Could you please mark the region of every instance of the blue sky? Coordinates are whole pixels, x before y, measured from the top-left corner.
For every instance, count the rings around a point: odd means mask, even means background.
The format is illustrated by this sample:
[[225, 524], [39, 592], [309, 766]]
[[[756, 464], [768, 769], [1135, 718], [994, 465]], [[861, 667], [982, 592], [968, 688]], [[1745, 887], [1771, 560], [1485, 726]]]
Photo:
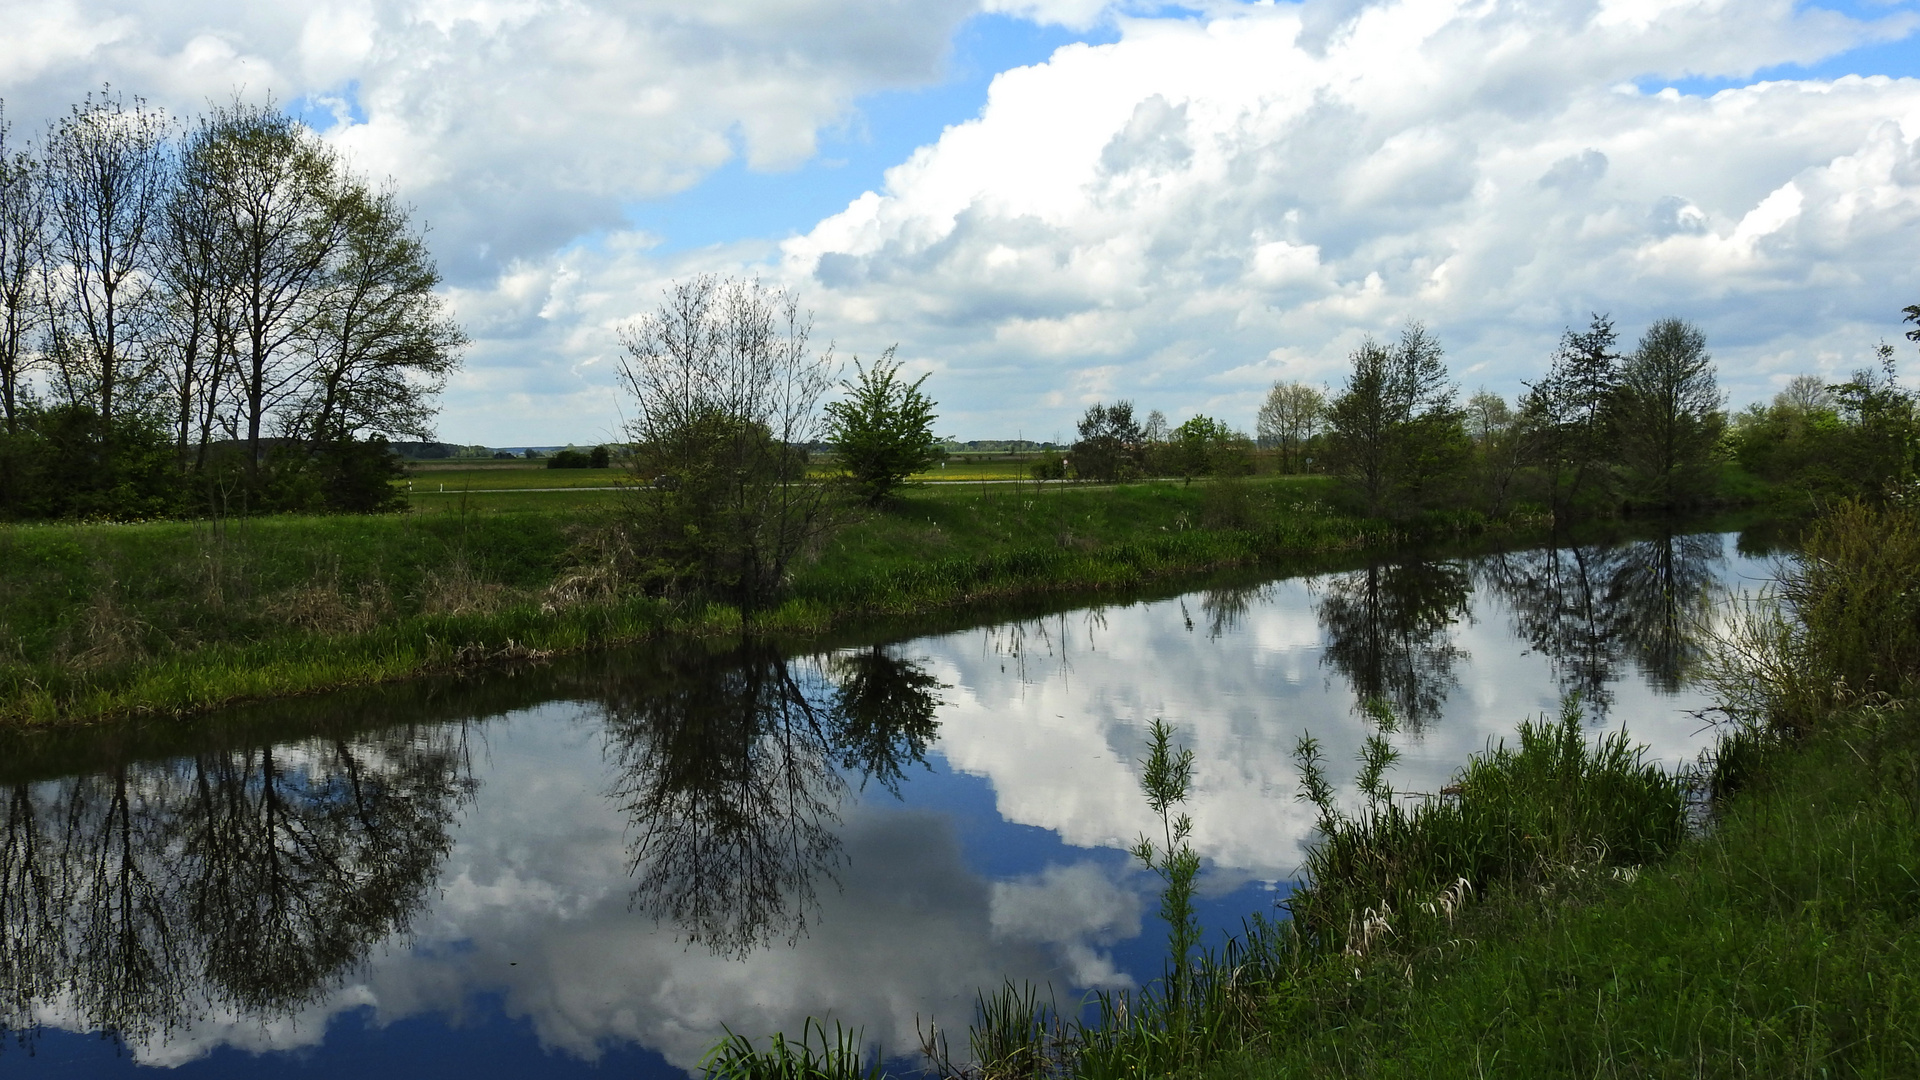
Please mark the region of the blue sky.
[[867, 357], [891, 345], [941, 403], [941, 431], [967, 439], [1068, 431], [1087, 405], [1124, 397], [1177, 421], [1202, 413], [1246, 429], [1274, 381], [1338, 384], [1354, 347], [1420, 320], [1440, 337], [1461, 387], [1512, 394], [1536, 376], [1564, 327], [1610, 311], [1630, 340], [1657, 317], [1687, 317], [1706, 331], [1731, 406], [1763, 398], [1802, 372], [1841, 379], [1901, 330], [1898, 312], [1920, 294], [1920, 54], [1915, 3], [1796, 6], [1782, 0], [1318, 0], [1154, 6], [1097, 0], [397, 0], [330, 0], [294, 9], [218, 0], [0, 0], [13, 32], [0, 48], [0, 93], [16, 126], [30, 131], [106, 81], [184, 115], [233, 96], [289, 103], [365, 174], [391, 184], [423, 222], [471, 346], [442, 400], [439, 435], [462, 444], [545, 445], [606, 439], [621, 427], [619, 328], [650, 309], [669, 283], [701, 272], [753, 276], [793, 292], [814, 315], [816, 340]]
[[947, 126], [975, 118], [984, 104], [991, 79], [1003, 71], [1046, 61], [1058, 47], [1074, 42], [1106, 43], [1118, 36], [1110, 25], [1077, 32], [998, 14], [983, 14], [966, 21], [954, 35], [944, 79], [930, 86], [876, 92], [856, 100], [852, 117], [822, 131], [818, 153], [797, 169], [756, 171], [737, 158], [682, 193], [624, 206], [627, 225], [661, 237], [663, 253], [751, 238], [781, 239], [805, 231], [867, 191], [883, 189], [886, 170], [907, 159], [916, 148], [935, 142]]

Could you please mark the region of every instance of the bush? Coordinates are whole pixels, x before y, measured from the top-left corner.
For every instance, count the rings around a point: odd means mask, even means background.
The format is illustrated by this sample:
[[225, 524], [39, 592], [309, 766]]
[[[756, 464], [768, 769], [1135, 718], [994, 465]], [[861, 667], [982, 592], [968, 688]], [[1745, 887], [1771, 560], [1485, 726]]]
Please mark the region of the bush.
[[46, 409], [22, 409], [16, 431], [0, 434], [0, 515], [18, 519], [78, 517], [132, 519], [171, 516], [182, 511], [186, 494], [181, 481], [177, 455], [172, 440], [162, 426], [138, 415], [120, 415], [109, 425], [88, 407], [67, 405]]
[[[588, 454], [569, 448], [557, 452], [547, 460], [546, 469], [582, 469], [593, 467], [595, 461]], [[595, 453], [604, 453], [604, 447]]]

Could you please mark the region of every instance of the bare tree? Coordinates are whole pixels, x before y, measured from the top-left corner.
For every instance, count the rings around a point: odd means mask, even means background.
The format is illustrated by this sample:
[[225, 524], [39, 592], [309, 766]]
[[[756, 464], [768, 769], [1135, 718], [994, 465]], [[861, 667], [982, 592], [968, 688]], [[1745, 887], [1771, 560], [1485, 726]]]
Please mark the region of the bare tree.
[[54, 288], [52, 351], [61, 392], [69, 402], [93, 408], [109, 432], [122, 403], [137, 404], [151, 368], [146, 341], [152, 327], [160, 212], [172, 178], [168, 120], [137, 97], [130, 104], [108, 87], [98, 95], [90, 94], [50, 128], [45, 150]]
[[181, 162], [179, 180], [167, 200], [161, 231], [160, 285], [164, 291], [156, 337], [166, 354], [160, 369], [171, 401], [176, 445], [184, 458], [189, 445], [196, 447], [195, 467], [204, 466], [207, 449], [218, 427], [230, 439], [238, 433], [230, 412], [224, 411], [237, 367], [238, 327], [236, 269], [222, 244], [215, 199], [218, 163], [201, 131], [191, 140]]
[[9, 126], [0, 110], [0, 400], [8, 432], [17, 430], [17, 412], [27, 399], [27, 378], [43, 359], [35, 341], [46, 320], [45, 259], [46, 201], [42, 169], [29, 153], [13, 151], [8, 145]]
[[811, 323], [791, 294], [753, 281], [705, 275], [669, 287], [658, 309], [624, 328], [621, 376], [637, 410], [628, 427], [637, 469], [648, 483], [634, 497], [632, 521], [651, 563], [647, 575], [655, 587], [666, 591], [722, 594], [750, 613], [773, 600], [793, 557], [832, 522], [833, 501], [827, 484], [809, 475], [805, 448], [819, 433], [818, 403], [838, 372], [830, 349], [816, 356], [808, 345]]
[[252, 470], [262, 459], [262, 438], [269, 415], [300, 392], [309, 376], [310, 354], [299, 348], [325, 289], [329, 264], [345, 237], [340, 168], [335, 155], [310, 132], [279, 110], [237, 103], [216, 110], [201, 122], [190, 140], [188, 155], [198, 160], [188, 176], [208, 186], [201, 198], [213, 213], [219, 257], [228, 265], [240, 335], [237, 395]]

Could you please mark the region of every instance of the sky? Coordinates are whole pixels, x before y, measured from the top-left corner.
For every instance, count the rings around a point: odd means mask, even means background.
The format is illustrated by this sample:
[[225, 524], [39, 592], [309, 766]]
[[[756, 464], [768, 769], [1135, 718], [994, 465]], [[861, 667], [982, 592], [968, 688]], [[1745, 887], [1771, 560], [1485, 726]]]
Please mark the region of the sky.
[[1655, 319], [1678, 315], [1704, 329], [1731, 406], [1766, 398], [1797, 373], [1842, 378], [1903, 332], [1900, 310], [1920, 297], [1920, 4], [1913, 0], [1326, 0], [1155, 4], [1140, 0], [329, 0], [294, 6], [215, 0], [0, 0], [0, 95], [18, 138], [104, 83], [185, 116], [237, 97], [283, 105], [416, 208], [471, 346], [442, 400], [441, 439], [492, 445], [586, 444], [617, 438], [629, 408], [619, 388], [620, 329], [659, 304], [665, 286], [703, 272], [751, 276], [795, 294], [839, 359], [869, 361], [890, 347], [939, 403], [941, 436], [1067, 438], [1088, 404], [1126, 398], [1178, 421], [1203, 412], [1246, 430], [1275, 380], [1338, 385], [1354, 347], [1420, 320], [1440, 338], [1461, 388], [1513, 395], [1541, 373], [1563, 330], [1608, 312], [1629, 344]]

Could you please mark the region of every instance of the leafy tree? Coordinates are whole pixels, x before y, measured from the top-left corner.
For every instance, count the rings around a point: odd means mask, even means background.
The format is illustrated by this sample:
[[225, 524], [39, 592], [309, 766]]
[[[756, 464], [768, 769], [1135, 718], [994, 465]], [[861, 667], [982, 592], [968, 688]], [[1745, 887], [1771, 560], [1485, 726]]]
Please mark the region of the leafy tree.
[[1186, 477], [1210, 475], [1243, 475], [1252, 470], [1247, 439], [1221, 421], [1202, 415], [1187, 420], [1172, 432], [1169, 442], [1175, 453], [1175, 462], [1180, 473]]
[[1877, 378], [1872, 371], [1857, 371], [1849, 381], [1831, 387], [1845, 426], [1826, 440], [1822, 460], [1839, 478], [1842, 491], [1875, 502], [1889, 501], [1909, 491], [1920, 473], [1920, 396], [1899, 386], [1892, 347], [1884, 344], [1876, 350], [1881, 369]]
[[810, 322], [791, 295], [750, 280], [704, 275], [670, 286], [659, 308], [623, 329], [621, 378], [632, 397], [636, 415], [629, 425], [635, 471], [648, 483], [635, 489], [627, 514], [635, 551], [644, 552], [643, 580], [657, 593], [718, 596], [736, 602], [747, 615], [775, 601], [793, 556], [834, 522], [828, 484], [809, 473], [805, 447], [815, 439], [818, 401], [830, 383], [834, 366], [831, 353], [816, 356], [809, 347]]
[[1522, 432], [1516, 414], [1504, 398], [1483, 389], [1469, 399], [1466, 412], [1469, 434], [1474, 444], [1483, 494], [1490, 510], [1497, 514], [1506, 512], [1514, 481], [1524, 459]]
[[935, 402], [919, 390], [927, 375], [908, 383], [900, 375], [893, 348], [889, 348], [871, 370], [860, 367], [856, 357], [856, 378], [842, 382], [846, 397], [825, 405], [826, 435], [856, 488], [870, 505], [879, 505], [909, 477], [933, 467], [945, 458], [945, 451], [933, 434]]
[[1664, 508], [1683, 505], [1707, 494], [1713, 482], [1712, 460], [1724, 428], [1721, 397], [1703, 332], [1678, 318], [1666, 318], [1653, 323], [1622, 367], [1616, 404], [1620, 455], [1637, 496]]
[[1462, 474], [1469, 450], [1461, 411], [1455, 406], [1455, 388], [1448, 377], [1440, 344], [1418, 323], [1411, 323], [1392, 347], [1382, 346], [1369, 337], [1349, 356], [1353, 367], [1343, 391], [1330, 407], [1328, 416], [1334, 463], [1369, 513], [1422, 508], [1443, 497], [1447, 483]]
[[1846, 425], [1840, 415], [1837, 400], [1824, 381], [1808, 374], [1796, 377], [1766, 405], [1755, 403], [1732, 418], [1731, 443], [1735, 460], [1750, 473], [1777, 482], [1801, 484], [1810, 488], [1825, 487], [1834, 478], [1836, 439], [1841, 439]]
[[1285, 474], [1304, 472], [1312, 441], [1319, 432], [1326, 416], [1327, 403], [1325, 394], [1318, 388], [1300, 382], [1275, 382], [1257, 415], [1257, 434], [1260, 445], [1278, 449], [1280, 470]]
[[1349, 357], [1352, 368], [1343, 390], [1332, 403], [1328, 414], [1336, 469], [1351, 488], [1355, 488], [1369, 513], [1378, 513], [1387, 506], [1397, 478], [1396, 445], [1398, 428], [1405, 420], [1392, 391], [1391, 358], [1387, 350], [1369, 337]]
[[1071, 449], [1071, 464], [1079, 479], [1114, 482], [1139, 476], [1142, 468], [1143, 433], [1134, 416], [1133, 403], [1123, 400], [1110, 405], [1091, 405], [1078, 424], [1078, 440]]
[[1043, 449], [1039, 456], [1030, 463], [1029, 471], [1033, 478], [1039, 481], [1064, 480], [1067, 476], [1067, 462], [1052, 446]]
[[589, 466], [596, 469], [604, 469], [611, 466], [611, 451], [606, 445], [598, 445], [589, 454]]
[[1548, 502], [1557, 515], [1567, 516], [1581, 494], [1611, 476], [1609, 465], [1616, 446], [1612, 424], [1620, 383], [1619, 355], [1614, 351], [1618, 337], [1609, 316], [1595, 313], [1586, 331], [1565, 330], [1544, 379], [1530, 386], [1521, 410], [1531, 458], [1542, 469], [1548, 489]]

